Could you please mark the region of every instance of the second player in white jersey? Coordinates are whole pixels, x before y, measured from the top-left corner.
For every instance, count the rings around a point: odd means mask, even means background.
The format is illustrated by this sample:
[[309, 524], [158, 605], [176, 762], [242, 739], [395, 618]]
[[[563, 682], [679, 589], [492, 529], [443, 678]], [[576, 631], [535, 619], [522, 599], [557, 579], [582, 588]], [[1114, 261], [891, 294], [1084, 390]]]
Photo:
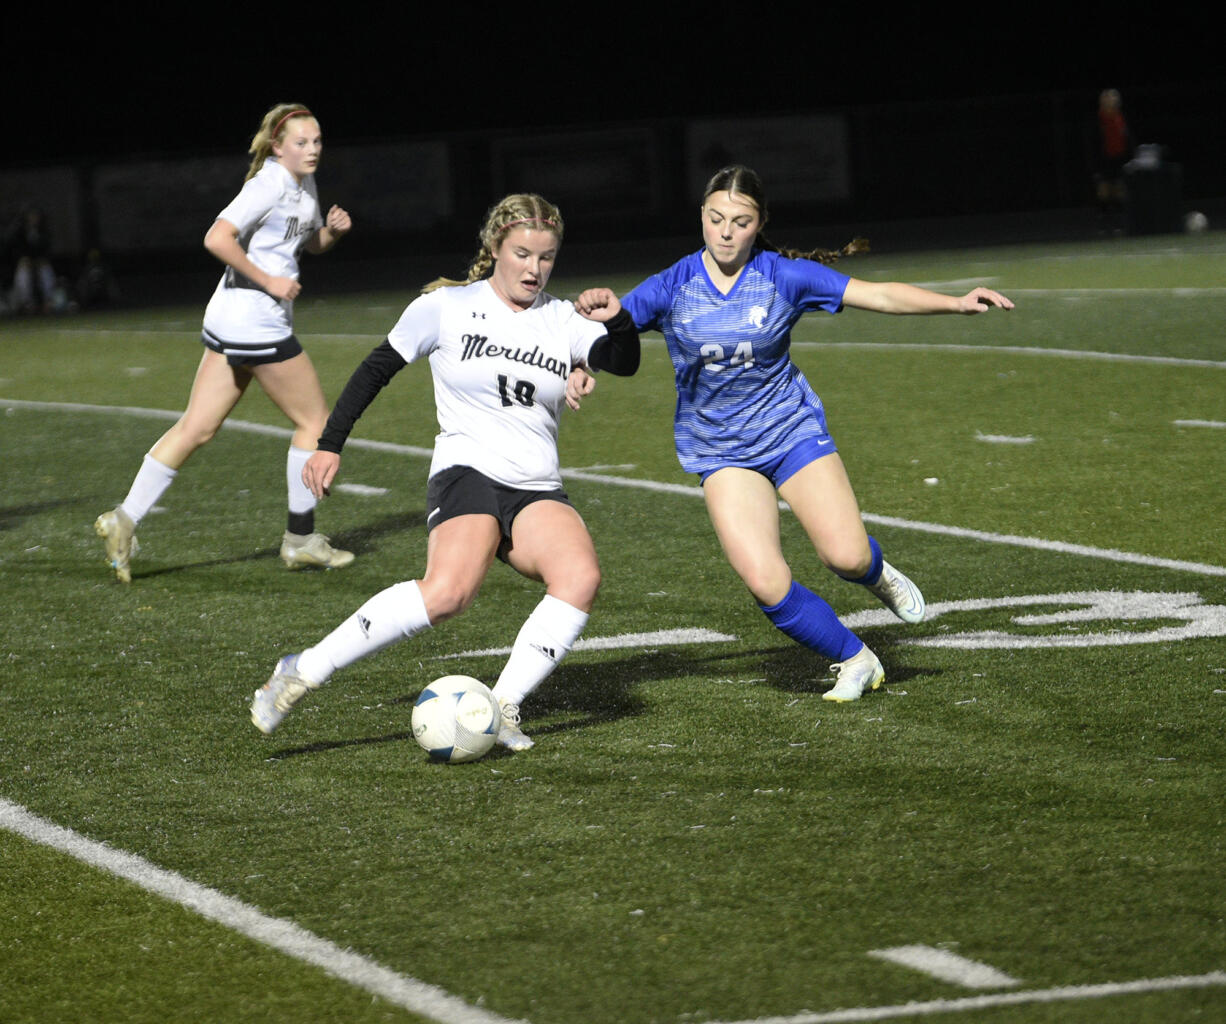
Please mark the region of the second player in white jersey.
[[[299, 180], [275, 158], [271, 156], [217, 217], [236, 228], [237, 240], [252, 264], [268, 275], [298, 281], [300, 252], [323, 223], [313, 174]], [[227, 266], [206, 308], [203, 329], [217, 340], [230, 343], [241, 342], [247, 347], [260, 342], [278, 343], [293, 333], [293, 300], [270, 294], [236, 268]]]
[[302, 469], [313, 451], [329, 411], [317, 373], [293, 332], [293, 301], [301, 291], [298, 260], [302, 251], [324, 253], [351, 229], [349, 213], [335, 205], [322, 217], [313, 177], [322, 151], [321, 128], [311, 112], [299, 104], [278, 104], [266, 113], [249, 149], [253, 158], [242, 190], [219, 214], [205, 235], [205, 248], [226, 266], [205, 312], [201, 341], [205, 348], [184, 413], [147, 453], [123, 503], [97, 518], [94, 529], [105, 541], [106, 556], [121, 583], [131, 581], [130, 557], [137, 551], [135, 528], [171, 486], [184, 463], [216, 433], [254, 380], [295, 426], [285, 464], [288, 514], [279, 556], [288, 568], [318, 567], [337, 568], [351, 563], [354, 554], [332, 547], [328, 538], [314, 530], [316, 498], [302, 480]]
[[518, 752], [534, 745], [519, 727], [521, 702], [551, 673], [582, 633], [600, 585], [600, 568], [588, 529], [562, 489], [556, 441], [568, 376], [579, 363], [621, 375], [633, 374], [639, 365], [639, 340], [632, 321], [611, 289], [587, 289], [571, 304], [545, 292], [563, 236], [562, 218], [556, 207], [532, 193], [505, 197], [490, 210], [466, 281], [436, 280], [408, 307], [387, 338], [358, 367], [339, 398], [303, 476], [316, 495], [326, 494], [339, 468], [341, 448], [362, 411], [407, 363], [427, 357], [433, 377], [439, 430], [427, 488], [427, 565], [423, 578], [395, 584], [378, 593], [314, 646], [279, 660], [269, 681], [254, 695], [251, 710], [255, 727], [270, 733], [302, 696], [324, 683], [338, 669], [462, 612], [473, 600], [496, 557], [547, 590], [521, 629], [493, 691], [503, 711], [499, 743]]

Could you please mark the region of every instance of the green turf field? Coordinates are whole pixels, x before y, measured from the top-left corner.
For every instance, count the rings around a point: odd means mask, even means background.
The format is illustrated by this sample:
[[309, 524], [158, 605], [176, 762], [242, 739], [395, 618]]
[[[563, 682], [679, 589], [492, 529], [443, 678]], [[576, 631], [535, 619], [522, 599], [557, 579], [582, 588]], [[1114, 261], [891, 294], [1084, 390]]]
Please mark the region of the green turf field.
[[[722, 559], [694, 481], [679, 470], [671, 446], [672, 380], [662, 339], [650, 334], [636, 379], [607, 378], [561, 431], [568, 490], [594, 534], [606, 577], [585, 640], [523, 710], [534, 750], [451, 767], [428, 763], [408, 732], [412, 701], [432, 677], [460, 671], [490, 681], [540, 590], [498, 564], [469, 613], [339, 674], [266, 738], [249, 724], [246, 702], [280, 655], [313, 643], [376, 591], [424, 570], [424, 482], [435, 419], [427, 368], [409, 366], [361, 420], [319, 527], [360, 557], [343, 572], [287, 574], [276, 557], [284, 518], [285, 422], [255, 389], [143, 523], [130, 587], [114, 582], [91, 522], [122, 499], [142, 456], [187, 399], [204, 299], [190, 307], [0, 322], [0, 604], [0, 1022], [415, 1021], [610, 1024], [922, 1020], [980, 1023], [1217, 1021], [1226, 1017], [1226, 499], [1226, 234], [855, 258], [842, 268], [863, 278], [906, 280], [955, 293], [982, 282], [1011, 295], [1018, 308], [977, 317], [808, 316], [796, 330], [794, 356], [821, 395], [870, 527], [890, 559], [922, 585], [933, 614], [917, 627], [891, 621], [866, 592], [827, 575], [786, 513], [783, 538], [797, 577], [823, 594], [883, 657], [888, 686], [854, 705], [823, 703], [829, 667], [772, 630]], [[331, 399], [414, 294], [312, 295], [309, 264], [296, 324]], [[638, 275], [568, 279], [564, 252], [550, 290], [564, 296], [597, 282], [625, 290]]]

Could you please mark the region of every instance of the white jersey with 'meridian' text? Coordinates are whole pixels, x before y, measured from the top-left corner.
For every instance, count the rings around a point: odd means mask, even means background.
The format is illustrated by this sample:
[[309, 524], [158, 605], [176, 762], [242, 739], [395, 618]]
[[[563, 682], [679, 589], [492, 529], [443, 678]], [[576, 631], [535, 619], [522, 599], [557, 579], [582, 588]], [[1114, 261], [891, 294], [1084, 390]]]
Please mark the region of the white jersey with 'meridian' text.
[[556, 440], [568, 373], [575, 362], [586, 360], [594, 342], [608, 333], [604, 324], [580, 317], [570, 302], [542, 293], [530, 309], [516, 311], [505, 305], [487, 280], [459, 287], [444, 287], [418, 298], [406, 309], [387, 339], [406, 362], [429, 356], [439, 425], [430, 474], [458, 465], [470, 466], [501, 484], [528, 490], [550, 490], [562, 486]]

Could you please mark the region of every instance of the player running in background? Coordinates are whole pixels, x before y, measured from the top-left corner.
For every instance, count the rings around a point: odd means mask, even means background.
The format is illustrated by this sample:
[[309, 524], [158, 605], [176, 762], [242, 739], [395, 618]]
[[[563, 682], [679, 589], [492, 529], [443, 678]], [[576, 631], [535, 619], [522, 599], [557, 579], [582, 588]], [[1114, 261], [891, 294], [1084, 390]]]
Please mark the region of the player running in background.
[[572, 647], [585, 626], [600, 583], [600, 568], [588, 529], [562, 489], [557, 442], [560, 412], [572, 367], [579, 363], [620, 375], [633, 375], [639, 364], [639, 335], [612, 290], [587, 289], [572, 305], [545, 292], [564, 233], [559, 210], [535, 194], [507, 195], [489, 211], [466, 281], [435, 280], [407, 308], [388, 336], [358, 367], [339, 398], [304, 475], [315, 496], [326, 495], [339, 468], [341, 450], [353, 426], [370, 402], [408, 362], [429, 358], [439, 425], [427, 487], [427, 561], [423, 578], [395, 584], [375, 595], [315, 646], [280, 659], [268, 683], [254, 694], [250, 716], [259, 730], [271, 733], [305, 692], [318, 688], [337, 670], [462, 612], [471, 604], [496, 556], [527, 578], [544, 583], [546, 594], [521, 628], [493, 692], [502, 707], [500, 743], [516, 751], [534, 745], [519, 727], [519, 707]]
[[325, 253], [352, 228], [349, 213], [335, 205], [322, 217], [314, 177], [322, 149], [320, 126], [312, 113], [299, 104], [279, 104], [267, 112], [250, 146], [252, 160], [242, 191], [219, 215], [206, 234], [203, 245], [227, 267], [204, 313], [202, 340], [205, 348], [184, 414], [150, 449], [122, 504], [97, 518], [94, 530], [105, 540], [106, 556], [120, 581], [130, 583], [130, 558], [138, 549], [134, 529], [170, 486], [188, 457], [213, 437], [254, 379], [295, 426], [286, 463], [289, 513], [279, 557], [291, 570], [309, 565], [335, 569], [352, 563], [353, 554], [333, 548], [326, 537], [315, 531], [314, 512], [317, 500], [302, 479], [302, 471], [326, 422], [328, 408], [316, 371], [292, 330], [293, 301], [299, 294], [299, 252]]
[[913, 582], [883, 559], [879, 544], [866, 533], [848, 475], [827, 428], [821, 400], [789, 357], [790, 330], [804, 313], [819, 310], [837, 314], [844, 306], [896, 314], [979, 313], [991, 307], [1012, 308], [1012, 302], [991, 289], [976, 288], [960, 299], [901, 283], [871, 283], [848, 277], [824, 265], [843, 253], [779, 251], [762, 234], [769, 211], [758, 174], [740, 165], [719, 170], [707, 184], [700, 210], [704, 247], [634, 288], [621, 302], [640, 331], [654, 329], [664, 334], [676, 374], [675, 446], [683, 469], [700, 475], [710, 518], [727, 558], [769, 619], [787, 635], [832, 660], [838, 682], [823, 698], [850, 702], [884, 682], [884, 671], [876, 655], [844, 625], [824, 600], [794, 580], [781, 547], [777, 493], [790, 505], [824, 564], [844, 579], [864, 585], [905, 622], [920, 622], [925, 612], [924, 598]]

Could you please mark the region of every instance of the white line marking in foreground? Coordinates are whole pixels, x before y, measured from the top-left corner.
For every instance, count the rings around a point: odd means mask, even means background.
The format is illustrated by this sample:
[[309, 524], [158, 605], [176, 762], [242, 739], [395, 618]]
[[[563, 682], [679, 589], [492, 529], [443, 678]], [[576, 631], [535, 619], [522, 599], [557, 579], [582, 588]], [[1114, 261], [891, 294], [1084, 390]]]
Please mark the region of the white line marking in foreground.
[[939, 948], [920, 944], [915, 944], [870, 951], [868, 955], [923, 972], [944, 981], [970, 988], [980, 989], [1014, 987], [1021, 985], [1020, 981], [992, 967]]
[[[1044, 539], [1001, 534], [864, 513], [861, 517], [867, 522], [904, 529], [1004, 545], [1009, 545], [1215, 576], [1226, 576], [1226, 567], [1210, 564], [1182, 561]], [[563, 469], [564, 478], [701, 498], [702, 490], [699, 486], [667, 483]], [[0, 407], [12, 407], [129, 414], [154, 418], [177, 419], [182, 413], [141, 408], [0, 399]], [[348, 447], [430, 458], [433, 449], [352, 438], [346, 443]], [[293, 433], [289, 429], [237, 420], [227, 420], [222, 427], [287, 438]], [[1215, 364], [1226, 369], [1226, 363]]]
[[1194, 427], [1218, 429], [1226, 429], [1226, 422], [1193, 419], [1187, 420], [1177, 420], [1173, 421], [1174, 425], [1180, 427]]
[[757, 1018], [735, 1024], [844, 1024], [848, 1022], [866, 1022], [986, 1009], [999, 1006], [1068, 1001], [1123, 995], [1221, 986], [1226, 985], [1226, 971], [1214, 971], [1203, 975], [1145, 979], [1128, 982], [1059, 987], [1050, 989], [1003, 993], [909, 1003], [901, 1005], [845, 1009], [822, 1013], [803, 1013], [795, 1015]]
[[[690, 628], [644, 633], [624, 634], [608, 637], [584, 638], [576, 642], [571, 651], [620, 649], [634, 647], [648, 647], [680, 645], [693, 643], [726, 642], [734, 641], [738, 637], [700, 628]], [[466, 657], [503, 655], [511, 653], [512, 647], [504, 647], [469, 651], [439, 656], [436, 660], [456, 659]]]
[[87, 864], [127, 880], [144, 889], [296, 959], [318, 967], [335, 978], [441, 1024], [508, 1024], [509, 1019], [473, 1006], [435, 986], [396, 973], [367, 958], [338, 947], [289, 921], [269, 917], [249, 905], [158, 867], [140, 857], [88, 839], [75, 832], [42, 819], [18, 805], [0, 798], [0, 828], [71, 856]]

